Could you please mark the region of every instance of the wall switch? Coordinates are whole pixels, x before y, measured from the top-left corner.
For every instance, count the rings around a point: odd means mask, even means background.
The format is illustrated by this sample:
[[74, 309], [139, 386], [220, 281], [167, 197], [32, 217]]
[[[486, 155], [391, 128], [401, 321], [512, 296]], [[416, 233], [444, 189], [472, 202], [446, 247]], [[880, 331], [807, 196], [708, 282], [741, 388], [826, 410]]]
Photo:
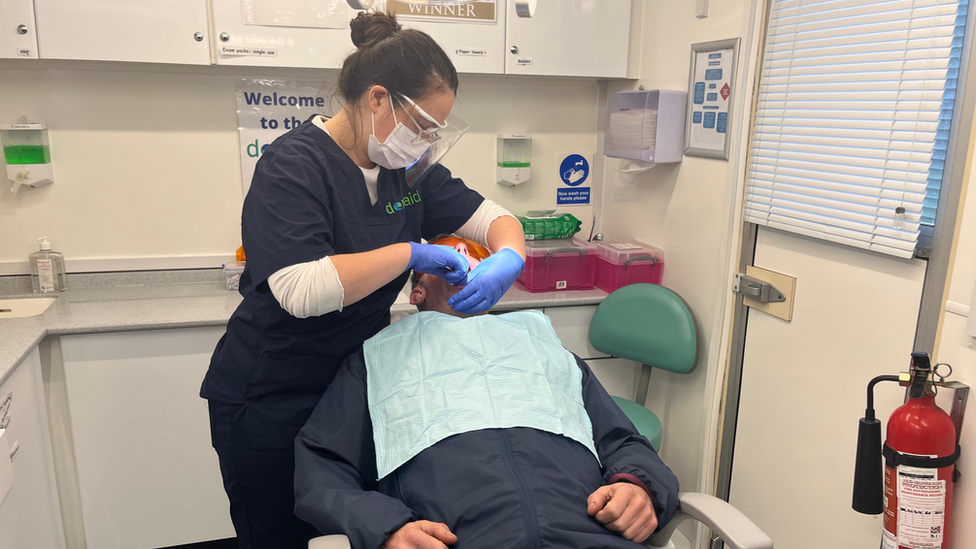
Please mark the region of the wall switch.
[[696, 11], [696, 17], [700, 19], [708, 17], [709, 0], [697, 0]]

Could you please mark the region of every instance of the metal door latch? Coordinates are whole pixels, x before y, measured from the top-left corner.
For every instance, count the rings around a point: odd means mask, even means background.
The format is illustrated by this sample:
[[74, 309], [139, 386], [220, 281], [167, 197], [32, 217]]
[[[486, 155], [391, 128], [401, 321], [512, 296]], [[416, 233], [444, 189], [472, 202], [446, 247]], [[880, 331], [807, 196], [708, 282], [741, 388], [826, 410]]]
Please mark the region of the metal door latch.
[[753, 298], [763, 303], [777, 303], [786, 301], [786, 296], [781, 291], [771, 284], [753, 277], [748, 276], [742, 273], [734, 273], [734, 280], [733, 291]]

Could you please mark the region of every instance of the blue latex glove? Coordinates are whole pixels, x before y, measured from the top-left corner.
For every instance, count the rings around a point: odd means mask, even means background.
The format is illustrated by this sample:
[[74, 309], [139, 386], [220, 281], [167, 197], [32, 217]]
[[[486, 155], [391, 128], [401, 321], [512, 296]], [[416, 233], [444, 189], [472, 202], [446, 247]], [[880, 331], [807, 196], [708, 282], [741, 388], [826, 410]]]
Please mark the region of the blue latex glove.
[[454, 285], [462, 283], [466, 280], [469, 264], [465, 257], [449, 246], [425, 244], [411, 242], [411, 256], [408, 268], [424, 273], [438, 276], [445, 279], [448, 283]]
[[473, 314], [488, 310], [497, 303], [524, 270], [525, 262], [517, 252], [508, 248], [504, 248], [497, 253], [489, 257], [476, 266], [468, 275], [467, 286], [448, 300], [448, 304], [457, 312], [465, 314]]

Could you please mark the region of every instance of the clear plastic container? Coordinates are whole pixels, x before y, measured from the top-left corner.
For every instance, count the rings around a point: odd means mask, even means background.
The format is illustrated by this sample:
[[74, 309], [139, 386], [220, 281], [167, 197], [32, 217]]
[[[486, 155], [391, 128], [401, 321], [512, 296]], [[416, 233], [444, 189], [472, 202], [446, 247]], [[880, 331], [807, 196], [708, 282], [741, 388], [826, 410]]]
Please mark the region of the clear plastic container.
[[611, 157], [655, 163], [679, 162], [683, 159], [685, 119], [687, 93], [683, 91], [656, 90], [610, 92], [608, 100], [604, 154]]
[[597, 247], [579, 239], [526, 241], [526, 264], [524, 272], [517, 280], [524, 289], [533, 293], [568, 290], [588, 290], [594, 287]]
[[23, 123], [0, 125], [0, 141], [3, 147], [5, 161], [8, 166], [17, 165], [31, 165], [46, 164], [51, 162], [50, 145], [47, 130], [44, 124]]
[[245, 265], [245, 261], [234, 261], [236, 262], [227, 263], [222, 265], [222, 270], [225, 277], [226, 288], [233, 291], [238, 290], [240, 285], [240, 279], [244, 271]]
[[660, 248], [636, 242], [625, 243], [599, 243], [595, 283], [597, 287], [609, 293], [627, 285], [640, 283], [661, 284], [664, 268], [664, 252]]

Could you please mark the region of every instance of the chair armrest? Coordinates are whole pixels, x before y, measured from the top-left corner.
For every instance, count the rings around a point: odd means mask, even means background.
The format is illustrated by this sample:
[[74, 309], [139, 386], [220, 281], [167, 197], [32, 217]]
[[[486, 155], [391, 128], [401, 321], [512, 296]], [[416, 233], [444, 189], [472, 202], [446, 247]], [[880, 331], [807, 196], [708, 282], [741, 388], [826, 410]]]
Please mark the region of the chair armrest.
[[346, 535], [331, 535], [321, 536], [311, 539], [308, 544], [308, 549], [351, 549], [351, 546]]
[[716, 533], [731, 549], [773, 549], [773, 542], [765, 533], [740, 511], [727, 502], [713, 496], [702, 493], [679, 493], [680, 509], [663, 529], [648, 540], [648, 547], [667, 547], [672, 534], [679, 524], [689, 518], [699, 521]]

